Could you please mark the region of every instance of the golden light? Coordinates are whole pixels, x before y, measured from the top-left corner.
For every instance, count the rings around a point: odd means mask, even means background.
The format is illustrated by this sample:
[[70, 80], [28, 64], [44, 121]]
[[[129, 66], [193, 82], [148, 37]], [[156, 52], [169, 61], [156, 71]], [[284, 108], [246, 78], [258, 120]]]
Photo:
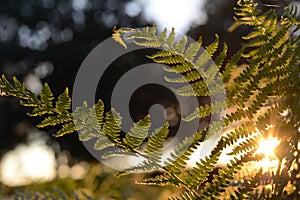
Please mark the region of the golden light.
[[278, 139], [271, 137], [270, 137], [266, 139], [262, 139], [259, 143], [259, 146], [257, 152], [257, 153], [261, 154], [265, 154], [267, 156], [265, 157], [274, 158], [276, 157], [275, 154], [275, 148], [279, 145], [280, 141]]
[[31, 183], [38, 182], [45, 182], [53, 180], [56, 176], [56, 161], [55, 154], [52, 148], [48, 146], [42, 136], [44, 133], [34, 130], [28, 134], [28, 144], [20, 144], [14, 149], [5, 153], [1, 159], [0, 166], [0, 181], [4, 184], [11, 187], [17, 187], [26, 185]]
[[271, 172], [271, 171], [275, 172], [278, 166], [279, 161], [276, 156], [275, 153], [275, 149], [280, 143], [281, 142], [277, 139], [273, 137], [268, 137], [270, 138], [260, 140], [259, 142], [259, 146], [257, 152], [257, 153], [266, 155], [265, 156], [265, 158], [258, 162], [255, 163], [256, 167], [264, 169], [263, 170], [263, 172]]

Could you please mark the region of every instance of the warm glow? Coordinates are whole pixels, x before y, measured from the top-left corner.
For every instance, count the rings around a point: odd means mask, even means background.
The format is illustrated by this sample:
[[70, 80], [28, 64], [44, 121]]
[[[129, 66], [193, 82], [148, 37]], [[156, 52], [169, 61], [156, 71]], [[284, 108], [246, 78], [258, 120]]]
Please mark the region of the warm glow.
[[261, 168], [262, 168], [264, 172], [271, 172], [271, 171], [275, 172], [278, 166], [278, 164], [279, 160], [277, 158], [276, 160], [275, 149], [279, 144], [281, 142], [275, 138], [272, 137], [268, 137], [270, 138], [260, 140], [259, 145], [257, 152], [257, 153], [262, 154], [264, 154], [266, 157], [261, 160], [262, 161], [256, 162], [256, 167]]
[[154, 22], [160, 27], [165, 27], [169, 28], [174, 27], [176, 32], [184, 34], [188, 31], [191, 26], [196, 25], [200, 25], [206, 23], [207, 19], [207, 14], [205, 10], [205, 6], [206, 0], [189, 0], [188, 3], [184, 0], [137, 0], [132, 3], [128, 5], [126, 11], [128, 14], [133, 16], [140, 13], [141, 10], [140, 5], [143, 9], [143, 15], [148, 22]]
[[14, 187], [26, 185], [35, 182], [42, 182], [49, 181], [53, 180], [56, 176], [56, 161], [54, 152], [52, 148], [48, 146], [42, 138], [42, 134], [36, 133], [30, 133], [29, 135], [36, 138], [32, 139], [28, 144], [22, 144], [18, 145], [15, 149], [8, 152], [2, 157], [0, 165], [0, 181], [4, 184], [8, 186]]
[[266, 139], [262, 139], [259, 143], [259, 147], [258, 148], [257, 153], [264, 154], [268, 157], [272, 158], [276, 157], [274, 152], [275, 148], [279, 145], [280, 141], [275, 138], [269, 137], [271, 138]]

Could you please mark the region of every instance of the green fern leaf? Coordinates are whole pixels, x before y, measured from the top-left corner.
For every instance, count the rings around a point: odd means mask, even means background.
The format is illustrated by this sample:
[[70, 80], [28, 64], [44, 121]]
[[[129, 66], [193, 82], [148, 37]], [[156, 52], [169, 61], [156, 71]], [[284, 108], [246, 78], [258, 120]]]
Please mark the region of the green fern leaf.
[[47, 114], [53, 114], [53, 101], [54, 99], [53, 94], [50, 89], [47, 83], [45, 83], [43, 88], [40, 93], [41, 105], [35, 108], [34, 109], [29, 115], [32, 116], [41, 116]]
[[36, 126], [39, 128], [43, 128], [47, 126], [54, 126], [62, 123], [71, 121], [72, 119], [70, 115], [68, 114], [64, 114], [66, 115], [53, 116], [49, 116], [47, 117], [41, 122]]
[[71, 100], [68, 94], [68, 89], [67, 87], [64, 93], [63, 93], [59, 96], [55, 106], [58, 114], [64, 114], [68, 113], [71, 105]]
[[165, 42], [166, 45], [171, 46], [174, 44], [175, 38], [175, 32], [174, 28], [172, 28], [170, 33], [168, 37]]
[[[93, 147], [96, 150], [102, 150], [108, 147], [116, 146], [115, 145], [107, 136], [103, 134], [99, 134], [98, 138], [95, 143]], [[88, 132], [87, 134], [85, 134], [82, 136], [81, 137], [85, 136], [85, 135], [89, 136]], [[88, 137], [87, 139], [89, 139]]]
[[216, 33], [215, 36], [216, 38], [214, 42], [209, 45], [205, 48], [207, 53], [212, 57], [218, 48], [219, 44], [219, 37]]
[[[132, 156], [137, 157], [136, 153], [128, 151], [122, 149], [118, 149], [114, 151], [109, 151], [104, 153], [102, 156], [103, 159], [114, 158], [119, 156], [123, 157], [124, 156]], [[96, 147], [97, 149], [95, 150], [103, 149], [103, 147], [99, 148], [98, 144]]]
[[188, 37], [184, 36], [181, 41], [176, 42], [173, 48], [174, 48], [175, 52], [181, 55], [183, 55], [185, 51], [187, 42], [187, 38]]
[[108, 136], [109, 139], [113, 141], [119, 141], [119, 134], [121, 130], [121, 123], [122, 118], [119, 113], [117, 113], [114, 109], [110, 109], [112, 110], [106, 114], [105, 118], [105, 122], [102, 129], [103, 133]]
[[144, 179], [140, 181], [135, 181], [136, 184], [145, 185], [154, 185], [161, 186], [170, 185], [177, 186], [179, 185], [175, 184], [176, 182], [177, 181], [172, 178], [172, 177], [167, 174], [162, 174], [164, 175], [159, 174], [154, 177]]
[[200, 47], [200, 44], [198, 43], [191, 43], [188, 48], [187, 48], [184, 56], [186, 60], [194, 60], [194, 59], [198, 52]]
[[98, 103], [93, 106], [94, 107], [97, 118], [97, 125], [98, 123], [101, 127], [103, 124], [104, 108], [104, 104], [102, 100], [99, 99]]
[[55, 137], [60, 137], [67, 134], [72, 133], [76, 131], [76, 128], [73, 122], [69, 122], [69, 123], [64, 124], [60, 130], [55, 134]]
[[169, 132], [168, 128], [169, 126], [168, 122], [167, 121], [163, 126], [156, 129], [152, 132], [148, 140], [148, 142], [146, 146], [145, 154], [152, 160], [157, 163], [161, 161], [162, 154], [162, 150], [164, 146], [165, 139], [166, 139]]
[[180, 64], [170, 67], [172, 68], [168, 67], [163, 67], [163, 69], [167, 72], [180, 73], [184, 73], [189, 71], [193, 69], [194, 69], [192, 64], [187, 62], [185, 62]]
[[151, 124], [149, 115], [148, 115], [143, 119], [141, 120], [134, 124], [134, 125], [126, 135], [124, 139], [123, 140], [124, 144], [133, 149], [139, 148], [142, 143], [143, 143], [145, 139], [148, 135], [148, 132], [150, 128]]
[[124, 170], [117, 173], [116, 176], [119, 176], [117, 177], [123, 176], [129, 173], [130, 173], [147, 172], [157, 170], [159, 170], [159, 166], [156, 164], [148, 160], [145, 160], [143, 161], [137, 165], [135, 166], [124, 169]]

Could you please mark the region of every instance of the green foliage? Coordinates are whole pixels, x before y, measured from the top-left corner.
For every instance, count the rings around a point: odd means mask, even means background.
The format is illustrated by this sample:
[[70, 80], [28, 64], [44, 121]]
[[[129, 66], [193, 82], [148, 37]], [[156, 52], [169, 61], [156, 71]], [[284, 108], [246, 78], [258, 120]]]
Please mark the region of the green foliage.
[[50, 191], [44, 192], [35, 192], [23, 193], [19, 193], [15, 195], [6, 196], [2, 196], [1, 198], [9, 200], [11, 199], [18, 200], [34, 200], [32, 199], [39, 200], [66, 200], [71, 198], [77, 200], [92, 200], [92, 197], [82, 192], [76, 192], [74, 191], [72, 196], [68, 196], [63, 192], [61, 190], [57, 189], [56, 192], [48, 192]]
[[150, 116], [149, 115], [145, 117], [145, 118], [141, 120], [132, 127], [123, 140], [126, 145], [129, 146], [134, 149], [138, 148], [143, 142], [148, 135], [148, 132], [150, 128], [151, 124], [150, 120]]
[[[300, 37], [293, 33], [300, 30], [300, 20], [295, 10], [288, 10], [280, 17], [272, 10], [262, 13], [257, 9], [257, 5], [251, 0], [240, 0], [235, 10], [236, 25], [251, 26], [252, 32], [243, 37], [244, 43], [239, 51], [231, 57], [227, 57], [227, 44], [220, 45], [220, 38], [216, 35], [215, 41], [203, 49], [200, 38], [198, 42], [188, 42], [185, 36], [180, 41], [175, 40], [175, 32], [173, 28], [169, 35], [166, 29], [159, 33], [155, 27], [140, 29], [120, 29], [115, 31], [113, 38], [126, 48], [126, 41], [131, 40], [138, 46], [158, 48], [163, 50], [148, 56], [153, 62], [167, 64], [170, 68], [164, 68], [167, 73], [180, 75], [179, 79], [167, 77], [165, 79], [178, 87], [173, 91], [182, 96], [210, 96], [222, 93], [225, 85], [226, 93], [226, 100], [217, 100], [198, 108], [184, 119], [188, 122], [198, 118], [202, 118], [225, 111], [224, 123], [216, 122], [212, 123], [204, 129], [185, 139], [177, 145], [167, 160], [162, 159], [164, 144], [169, 131], [167, 123], [150, 134], [149, 129], [151, 124], [149, 115], [133, 125], [124, 138], [121, 133], [122, 116], [113, 109], [105, 114], [102, 100], [90, 108], [85, 103], [73, 113], [69, 112], [71, 101], [67, 90], [55, 100], [52, 93], [46, 83], [40, 95], [33, 94], [14, 77], [12, 85], [3, 75], [0, 81], [0, 88], [3, 95], [15, 96], [21, 99], [21, 105], [34, 107], [30, 116], [45, 116], [45, 118], [37, 127], [56, 126], [62, 126], [55, 136], [61, 136], [78, 130], [80, 141], [85, 141], [97, 138], [93, 149], [102, 150], [111, 146], [119, 147], [118, 151], [109, 151], [102, 156], [106, 158], [118, 156], [133, 156], [145, 158], [143, 162], [119, 172], [118, 175], [136, 172], [148, 173], [149, 171], [158, 170], [160, 174], [135, 182], [139, 184], [159, 185], [163, 186], [170, 185], [182, 189], [180, 194], [172, 199], [220, 199], [232, 186], [236, 189], [230, 192], [230, 199], [265, 199], [296, 198], [300, 189], [300, 181], [298, 177], [298, 161], [300, 156], [298, 147], [300, 124], [300, 83], [299, 76]], [[278, 165], [275, 177], [269, 179], [268, 184], [272, 184], [272, 190], [264, 188], [260, 191], [262, 170], [258, 170], [254, 175], [242, 178], [243, 185], [235, 184], [235, 175], [248, 163], [262, 160], [263, 156], [256, 153], [259, 138], [266, 138], [272, 136], [280, 140], [276, 153]], [[189, 157], [205, 139], [215, 134], [221, 129], [224, 133], [211, 153], [197, 162], [195, 167], [189, 168], [187, 164]], [[229, 154], [232, 156], [230, 161], [219, 169], [216, 176], [214, 171], [223, 151], [232, 145], [234, 146]], [[290, 179], [297, 188], [293, 191], [287, 194], [286, 187]], [[289, 112], [286, 116], [281, 115], [285, 111]], [[218, 71], [221, 75], [221, 82], [218, 78]], [[214, 84], [214, 88], [209, 88], [209, 84]], [[211, 58], [215, 60], [214, 64], [210, 62]], [[239, 68], [241, 72], [234, 72]]]
[[[133, 183], [130, 179], [136, 178], [138, 176], [131, 175], [120, 178], [114, 176], [115, 171], [99, 163], [94, 163], [90, 162], [87, 176], [83, 179], [76, 180], [71, 177], [61, 178], [57, 178], [52, 181], [41, 183], [33, 183], [25, 186], [13, 187], [9, 187], [2, 184], [0, 188], [0, 200], [31, 199], [48, 199], [46, 200], [57, 199], [75, 200], [76, 198], [80, 200], [97, 199], [109, 200], [110, 199], [163, 199], [171, 192], [171, 188], [167, 187], [161, 188], [163, 187], [146, 186]], [[72, 162], [76, 162], [74, 159]], [[144, 192], [146, 188], [147, 192]], [[135, 191], [133, 192], [127, 192], [129, 191]]]

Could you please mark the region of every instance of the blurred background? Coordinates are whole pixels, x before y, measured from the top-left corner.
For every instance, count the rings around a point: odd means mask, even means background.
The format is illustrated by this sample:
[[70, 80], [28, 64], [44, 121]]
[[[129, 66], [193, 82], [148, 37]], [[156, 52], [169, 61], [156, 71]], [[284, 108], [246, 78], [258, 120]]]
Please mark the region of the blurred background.
[[[175, 27], [176, 31], [189, 36], [196, 40], [201, 35], [203, 39], [204, 45], [213, 42], [215, 33], [220, 35], [221, 41], [228, 43], [230, 55], [241, 47], [241, 41], [240, 37], [250, 30], [245, 27], [241, 27], [230, 33], [226, 30], [233, 24], [233, 7], [237, 4], [235, 0], [193, 0], [187, 1], [179, 0], [21, 0], [0, 0], [0, 72], [10, 79], [14, 76], [25, 82], [30, 90], [38, 94], [44, 82], [48, 82], [55, 96], [63, 92], [65, 87], [71, 88], [75, 79], [77, 71], [86, 56], [97, 44], [111, 36], [114, 27], [127, 27], [138, 28], [155, 23], [161, 27]], [[55, 188], [70, 190], [90, 186], [90, 193], [97, 197], [123, 199], [163, 199], [172, 192], [172, 188], [165, 190], [158, 188], [146, 189], [150, 192], [145, 195], [143, 187], [130, 184], [128, 178], [117, 179], [112, 176], [113, 170], [99, 164], [97, 160], [92, 157], [78, 140], [76, 134], [71, 134], [62, 138], [55, 138], [50, 135], [56, 132], [55, 128], [39, 130], [34, 127], [41, 120], [37, 118], [30, 118], [25, 114], [29, 111], [25, 107], [20, 107], [18, 99], [0, 97], [0, 194], [5, 195], [21, 191], [26, 187], [35, 190], [51, 190]], [[97, 96], [106, 102], [110, 101], [111, 90], [117, 77], [111, 72], [111, 78], [106, 80], [107, 90], [98, 92]], [[261, 9], [276, 8], [278, 12], [282, 12], [282, 6], [289, 5], [290, 1], [281, 1], [272, 0], [268, 1], [259, 1]], [[133, 67], [137, 63], [148, 62], [145, 57], [139, 55], [131, 59]], [[140, 114], [137, 106], [132, 108], [131, 112], [136, 116]], [[156, 89], [149, 87], [139, 92], [153, 91]]]

